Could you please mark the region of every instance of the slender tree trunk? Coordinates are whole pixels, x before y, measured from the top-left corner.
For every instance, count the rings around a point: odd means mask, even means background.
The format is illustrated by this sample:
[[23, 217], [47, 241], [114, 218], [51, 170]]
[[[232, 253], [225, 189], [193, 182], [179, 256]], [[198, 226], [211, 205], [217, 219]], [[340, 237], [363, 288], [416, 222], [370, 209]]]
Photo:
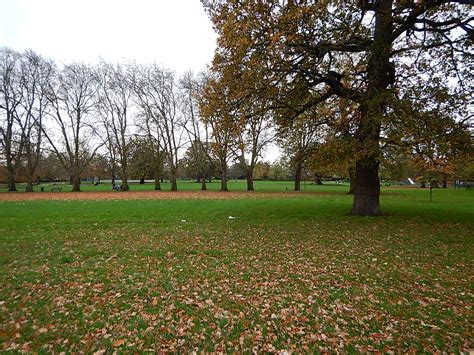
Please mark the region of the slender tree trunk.
[[227, 168], [226, 164], [221, 164], [221, 187], [220, 191], [225, 192], [229, 191], [227, 185]]
[[177, 173], [176, 168], [172, 168], [170, 172], [171, 174], [170, 180], [171, 184], [171, 191], [178, 191], [177, 184]]
[[7, 172], [8, 190], [9, 192], [13, 192], [17, 191], [16, 185], [15, 182], [15, 171], [13, 165], [11, 161], [7, 161]]
[[442, 183], [442, 188], [446, 189], [448, 184], [447, 179], [448, 178], [444, 177]]
[[111, 182], [113, 187], [115, 184], [115, 175], [116, 177], [115, 168], [115, 164], [113, 163], [112, 162], [111, 178]]
[[303, 164], [300, 162], [298, 162], [296, 166], [295, 177], [295, 182], [294, 191], [300, 191], [301, 189], [301, 182], [302, 176]]
[[122, 168], [122, 183], [121, 190], [123, 191], [127, 191], [131, 188], [129, 188], [128, 179], [128, 170], [126, 164], [125, 167]]
[[203, 191], [207, 190], [206, 179], [205, 175], [204, 174], [201, 178], [201, 190]]
[[27, 177], [26, 175], [27, 181], [26, 192], [33, 192], [33, 173], [31, 168], [28, 163], [27, 166]]
[[355, 171], [355, 167], [351, 165], [349, 168], [349, 178], [350, 184], [348, 194], [354, 194], [355, 184], [356, 176]]
[[154, 190], [157, 191], [161, 191], [161, 184], [160, 179], [155, 179], [154, 186]]
[[38, 163], [39, 159], [39, 155], [37, 153], [34, 157], [30, 149], [27, 149], [26, 156], [26, 174], [27, 184], [26, 191], [29, 192], [33, 192], [33, 188], [34, 176]]
[[420, 187], [421, 188], [426, 188], [426, 182], [421, 182]]
[[79, 175], [78, 174], [74, 174], [72, 177], [72, 191], [75, 192], [79, 192], [81, 191], [80, 186], [81, 180]]
[[[13, 119], [10, 112], [7, 109], [7, 118], [8, 126], [6, 130], [6, 134], [2, 134], [5, 155], [7, 168], [7, 174], [8, 192], [16, 192], [17, 190], [15, 182], [15, 170], [16, 164], [14, 164], [12, 152], [12, 141]], [[17, 154], [21, 155], [21, 149]]]
[[254, 191], [254, 178], [253, 169], [249, 168], [248, 172], [246, 176], [247, 184], [247, 191]]
[[161, 191], [161, 184], [159, 168], [155, 170], [154, 179], [154, 190], [157, 191]]

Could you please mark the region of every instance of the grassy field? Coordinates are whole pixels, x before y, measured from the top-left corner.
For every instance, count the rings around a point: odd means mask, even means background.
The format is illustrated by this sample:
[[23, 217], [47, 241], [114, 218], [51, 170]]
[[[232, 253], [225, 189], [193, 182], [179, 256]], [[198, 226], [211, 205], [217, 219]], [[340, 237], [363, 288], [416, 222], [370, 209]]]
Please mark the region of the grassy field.
[[[0, 207], [0, 351], [82, 351], [113, 350], [134, 351], [154, 350], [189, 351], [271, 351], [278, 350], [317, 351], [343, 349], [347, 351], [376, 350], [460, 351], [474, 348], [473, 278], [474, 192], [464, 190], [436, 190], [430, 203], [428, 190], [383, 188], [382, 205], [388, 216], [376, 218], [352, 217], [348, 215], [352, 199], [344, 187], [306, 185], [307, 194], [283, 192], [287, 183], [276, 185], [266, 183], [256, 187], [261, 191], [217, 200], [186, 199], [186, 192], [181, 198], [148, 200], [106, 201], [1, 201]], [[264, 190], [279, 190], [280, 194], [266, 194]], [[243, 185], [236, 184], [229, 187], [236, 190]]]

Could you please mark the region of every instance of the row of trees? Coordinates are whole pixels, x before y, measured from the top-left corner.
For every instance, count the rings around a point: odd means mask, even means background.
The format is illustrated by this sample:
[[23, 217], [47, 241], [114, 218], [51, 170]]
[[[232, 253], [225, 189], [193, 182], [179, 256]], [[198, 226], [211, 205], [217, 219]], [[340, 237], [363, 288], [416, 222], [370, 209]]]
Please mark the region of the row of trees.
[[[139, 139], [130, 145], [130, 163], [128, 167], [129, 177], [133, 178], [133, 182], [147, 183], [155, 178], [152, 163], [148, 160], [149, 154], [148, 149]], [[254, 180], [293, 181], [295, 174], [295, 168], [288, 159], [281, 159], [274, 162], [259, 161], [254, 167]], [[50, 153], [40, 157], [34, 183], [60, 182], [69, 180], [69, 176], [54, 153]], [[81, 177], [82, 182], [95, 183], [109, 182], [114, 179], [121, 179], [121, 177], [113, 174], [113, 165], [105, 154], [99, 154], [85, 168]], [[187, 148], [185, 155], [179, 162], [177, 172], [178, 180], [193, 180], [197, 183], [202, 184], [200, 171], [191, 155], [191, 148]], [[233, 163], [229, 164], [227, 171], [228, 180], [239, 180], [246, 179], [246, 172], [236, 159]], [[220, 183], [219, 171], [211, 164], [205, 174], [205, 189], [208, 183]], [[316, 181], [319, 176], [320, 172], [314, 172], [308, 168], [303, 170], [301, 177], [307, 182]], [[16, 172], [16, 181], [26, 181], [26, 170], [24, 166], [20, 166]], [[334, 180], [340, 180], [346, 178], [335, 171], [329, 171], [324, 177]], [[170, 180], [170, 172], [164, 164], [161, 176], [163, 180]], [[0, 166], [0, 176], [6, 173], [6, 166]], [[117, 180], [113, 183], [120, 184]]]
[[[129, 167], [132, 154], [140, 158], [144, 176], [153, 174], [158, 190], [165, 166], [170, 177], [173, 191], [177, 189], [177, 170], [185, 148], [189, 147], [187, 154], [192, 160], [205, 188], [205, 176], [211, 168], [217, 168], [225, 178], [228, 159], [232, 156], [245, 162], [248, 149], [248, 130], [244, 122], [233, 122], [224, 141], [219, 141], [221, 128], [215, 121], [202, 119], [198, 105], [199, 95], [207, 77], [203, 74], [198, 77], [188, 73], [179, 78], [172, 71], [156, 65], [120, 64], [101, 63], [95, 66], [78, 63], [69, 64], [59, 68], [52, 62], [31, 51], [20, 53], [5, 48], [0, 51], [1, 88], [0, 93], [2, 157], [5, 163], [9, 190], [15, 191], [15, 173], [21, 167], [27, 182], [27, 190], [32, 191], [34, 177], [42, 156], [48, 156], [47, 152], [53, 153], [69, 176], [74, 191], [79, 191], [81, 177], [88, 166], [101, 155], [107, 157], [110, 163], [112, 177], [120, 176], [123, 190], [128, 190]], [[251, 128], [262, 134], [255, 142], [259, 147], [253, 147], [253, 166], [268, 141], [263, 138], [265, 126]], [[223, 145], [226, 151], [222, 157]]]
[[[254, 173], [265, 149], [275, 138], [274, 121], [269, 111], [256, 115], [244, 115], [228, 111], [208, 95], [216, 80], [213, 73], [185, 74], [178, 78], [173, 71], [154, 65], [100, 63], [96, 65], [73, 63], [61, 67], [32, 51], [20, 53], [4, 47], [0, 52], [0, 113], [1, 155], [7, 178], [9, 191], [16, 191], [16, 179], [21, 176], [27, 183], [27, 191], [33, 191], [33, 184], [37, 177], [67, 174], [74, 191], [80, 191], [81, 176], [107, 171], [113, 179], [120, 177], [123, 191], [129, 189], [128, 180], [131, 174], [142, 179], [153, 177], [157, 191], [161, 189], [160, 182], [165, 175], [171, 180], [171, 190], [177, 190], [178, 170], [191, 172], [202, 183], [202, 189], [206, 189], [206, 179], [216, 176], [220, 177], [222, 191], [227, 191], [227, 179], [228, 167], [236, 162], [248, 182], [248, 190], [253, 190]], [[288, 131], [278, 138], [290, 155], [297, 141]], [[313, 145], [322, 138], [313, 134], [304, 139]]]

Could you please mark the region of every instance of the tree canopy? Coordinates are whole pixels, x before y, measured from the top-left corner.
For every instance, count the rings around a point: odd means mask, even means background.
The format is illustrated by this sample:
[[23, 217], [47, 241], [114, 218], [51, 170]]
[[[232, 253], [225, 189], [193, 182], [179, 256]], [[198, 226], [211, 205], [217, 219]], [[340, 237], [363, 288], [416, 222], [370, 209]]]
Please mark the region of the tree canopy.
[[423, 86], [435, 94], [441, 89], [453, 99], [443, 109], [455, 107], [458, 118], [465, 119], [468, 114], [468, 104], [472, 89], [472, 50], [470, 46], [474, 38], [470, 2], [429, 0], [420, 1], [362, 0], [355, 2], [325, 1], [300, 1], [202, 0], [203, 4], [214, 24], [219, 36], [213, 67], [217, 71], [238, 67], [242, 77], [253, 78], [241, 81], [242, 91], [255, 93], [271, 101], [271, 108], [282, 121], [290, 121], [319, 105], [343, 99], [351, 101], [358, 112], [354, 137], [356, 181], [352, 213], [358, 215], [380, 215], [379, 198], [379, 167], [381, 156], [381, 141], [385, 126], [389, 123], [401, 100], [416, 103], [424, 95]]

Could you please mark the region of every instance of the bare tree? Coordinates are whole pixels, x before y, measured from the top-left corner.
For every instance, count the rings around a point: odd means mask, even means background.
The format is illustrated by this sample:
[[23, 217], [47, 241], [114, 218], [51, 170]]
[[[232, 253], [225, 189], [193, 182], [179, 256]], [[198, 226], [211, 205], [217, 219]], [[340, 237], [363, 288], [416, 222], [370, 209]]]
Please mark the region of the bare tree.
[[20, 105], [20, 109], [16, 117], [21, 133], [21, 137], [23, 144], [24, 163], [26, 174], [27, 184], [26, 191], [33, 192], [33, 179], [39, 163], [42, 145], [42, 133], [43, 119], [45, 115], [48, 104], [46, 94], [50, 79], [54, 69], [53, 63], [43, 58], [39, 55], [32, 51], [28, 51], [21, 57], [20, 72], [20, 87], [23, 99]]
[[110, 163], [110, 168], [111, 182], [114, 187], [115, 185], [115, 181], [117, 174], [117, 149], [110, 131], [111, 130], [106, 128], [105, 131], [105, 135], [99, 135], [107, 151], [107, 157]]
[[177, 182], [179, 158], [179, 152], [183, 148], [185, 137], [184, 125], [179, 114], [178, 106], [176, 82], [174, 72], [160, 67], [156, 64], [138, 67], [134, 71], [134, 89], [141, 114], [145, 121], [145, 125], [152, 136], [156, 137], [156, 141], [164, 153], [170, 174], [171, 188], [172, 191], [177, 191]]
[[[129, 84], [132, 89], [134, 94], [132, 98], [138, 107], [138, 111], [136, 124], [138, 129], [137, 135], [134, 139], [133, 165], [143, 165], [138, 169], [133, 169], [142, 171], [142, 175], [146, 175], [146, 172], [151, 169], [155, 184], [154, 191], [161, 191], [161, 183], [163, 172], [163, 161], [162, 140], [161, 130], [152, 108], [153, 106], [152, 100], [146, 94], [147, 92], [146, 67], [135, 65], [129, 65], [128, 69], [129, 73]], [[148, 164], [142, 163], [146, 160]]]
[[215, 162], [212, 156], [212, 152], [210, 142], [210, 131], [209, 124], [200, 118], [199, 105], [199, 99], [202, 92], [204, 83], [206, 79], [206, 74], [202, 73], [196, 77], [193, 73], [189, 71], [184, 74], [180, 81], [181, 93], [181, 97], [180, 101], [182, 114], [186, 117], [186, 123], [185, 128], [190, 142], [189, 151], [192, 158], [192, 163], [201, 182], [201, 190], [207, 190], [206, 179], [208, 173]]
[[17, 191], [15, 183], [15, 172], [21, 159], [23, 147], [23, 141], [17, 125], [16, 126], [19, 107], [22, 101], [22, 92], [20, 86], [19, 64], [20, 58], [20, 54], [7, 48], [0, 49], [0, 107], [1, 113], [0, 120], [0, 145], [2, 149], [2, 154], [6, 162], [8, 186], [8, 191]]
[[237, 136], [237, 157], [241, 167], [246, 174], [247, 186], [248, 191], [254, 191], [254, 173], [255, 167], [264, 149], [273, 139], [270, 126], [271, 124], [269, 113], [263, 109], [259, 108], [255, 111], [245, 109], [242, 120], [244, 121], [239, 125], [240, 129]]
[[[121, 171], [122, 184], [121, 189], [125, 191], [129, 190], [128, 178], [129, 173], [128, 169], [129, 161], [129, 153], [131, 133], [129, 132], [130, 128], [130, 114], [132, 103], [132, 90], [127, 77], [126, 67], [119, 64], [115, 66], [104, 62], [99, 67], [98, 72], [100, 83], [100, 89], [98, 97], [98, 106], [100, 115], [106, 132], [107, 144], [111, 160], [115, 160], [117, 156]], [[111, 162], [114, 166], [115, 161]]]
[[95, 99], [98, 89], [98, 80], [91, 67], [84, 64], [75, 63], [66, 66], [58, 73], [55, 81], [49, 86], [48, 99], [51, 105], [50, 122], [53, 127], [51, 130], [43, 129], [44, 134], [52, 149], [69, 175], [73, 186], [73, 191], [80, 191], [81, 174], [94, 157], [97, 151], [102, 145], [95, 136], [97, 122], [93, 122], [91, 114], [95, 108]]
[[236, 139], [236, 132], [239, 129], [237, 121], [233, 118], [236, 116], [237, 107], [226, 97], [226, 90], [225, 83], [216, 75], [208, 77], [199, 102], [200, 112], [204, 122], [211, 128], [212, 134], [210, 145], [212, 153], [219, 162], [218, 170], [220, 171], [221, 179], [221, 191], [228, 191], [227, 182], [228, 161], [234, 154], [234, 146]]

